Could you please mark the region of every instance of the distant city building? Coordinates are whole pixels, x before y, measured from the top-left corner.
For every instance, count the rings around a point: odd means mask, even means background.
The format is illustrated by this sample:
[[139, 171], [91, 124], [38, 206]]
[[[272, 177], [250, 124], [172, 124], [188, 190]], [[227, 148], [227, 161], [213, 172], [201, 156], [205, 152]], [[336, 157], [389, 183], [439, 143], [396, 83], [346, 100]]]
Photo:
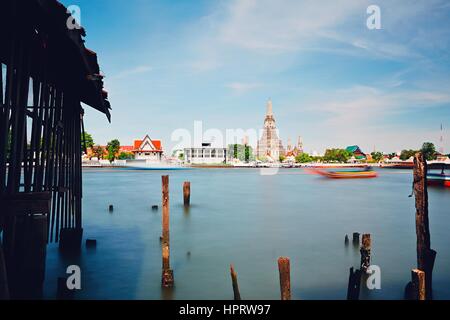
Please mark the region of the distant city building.
[[285, 155], [285, 151], [283, 147], [282, 142], [278, 137], [278, 135], [274, 115], [273, 117], [272, 102], [270, 99], [267, 103], [267, 110], [264, 122], [263, 134], [257, 144], [257, 158], [268, 158], [269, 160], [278, 161], [280, 156]]
[[228, 156], [226, 148], [220, 148], [212, 147], [210, 143], [202, 143], [202, 148], [184, 148], [184, 158], [186, 163], [193, 164], [222, 164], [227, 162], [227, 156]]
[[160, 140], [153, 140], [147, 135], [141, 140], [134, 140], [133, 147], [131, 151], [134, 155], [135, 159], [146, 160], [150, 160], [161, 161], [163, 152], [161, 142]]

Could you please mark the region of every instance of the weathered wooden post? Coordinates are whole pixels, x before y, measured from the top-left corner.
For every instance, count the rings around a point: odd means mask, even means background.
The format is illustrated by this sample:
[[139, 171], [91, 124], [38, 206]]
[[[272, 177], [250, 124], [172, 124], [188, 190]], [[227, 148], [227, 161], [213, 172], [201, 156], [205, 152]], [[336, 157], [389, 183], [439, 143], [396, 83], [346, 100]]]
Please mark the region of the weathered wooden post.
[[280, 257], [278, 260], [278, 264], [280, 279], [281, 300], [290, 300], [291, 298], [290, 277], [290, 259], [287, 257]]
[[231, 263], [230, 268], [230, 273], [232, 281], [232, 284], [234, 296], [234, 300], [241, 300], [237, 278], [237, 274], [234, 269], [234, 267]]
[[170, 254], [169, 245], [167, 244], [163, 244], [162, 249], [162, 287], [172, 287], [174, 284], [173, 270], [170, 269]]
[[353, 235], [353, 239], [352, 241], [354, 246], [359, 246], [360, 239], [359, 238], [360, 234], [358, 232], [354, 232]]
[[345, 245], [347, 245], [349, 244], [349, 239], [348, 235], [345, 235], [345, 241], [344, 239]]
[[412, 291], [413, 297], [411, 297], [415, 300], [426, 300], [426, 273], [418, 269], [414, 269], [411, 271], [412, 283]]
[[361, 271], [358, 269], [354, 270], [352, 266], [349, 271], [349, 277], [347, 295], [347, 300], [359, 300], [360, 287], [361, 279]]
[[168, 244], [169, 242], [169, 176], [165, 175], [167, 176], [162, 176], [162, 204], [163, 208], [162, 213], [162, 242]]
[[432, 250], [431, 247], [428, 212], [427, 172], [427, 164], [423, 153], [419, 152], [414, 156], [413, 187], [415, 198], [416, 215], [415, 216], [416, 224], [417, 246], [417, 269], [425, 272], [425, 289], [426, 299], [432, 299], [432, 274], [436, 255], [436, 251]]
[[170, 269], [170, 256], [169, 233], [169, 176], [165, 175], [167, 176], [162, 176], [162, 204], [163, 208], [162, 221], [162, 287], [172, 287], [174, 283], [173, 270]]
[[371, 239], [370, 234], [363, 234], [362, 237], [362, 244], [360, 249], [361, 257], [361, 271], [365, 273], [366, 273], [370, 265], [371, 253]]
[[189, 181], [185, 181], [183, 185], [183, 192], [184, 206], [189, 206], [190, 204], [190, 183]]

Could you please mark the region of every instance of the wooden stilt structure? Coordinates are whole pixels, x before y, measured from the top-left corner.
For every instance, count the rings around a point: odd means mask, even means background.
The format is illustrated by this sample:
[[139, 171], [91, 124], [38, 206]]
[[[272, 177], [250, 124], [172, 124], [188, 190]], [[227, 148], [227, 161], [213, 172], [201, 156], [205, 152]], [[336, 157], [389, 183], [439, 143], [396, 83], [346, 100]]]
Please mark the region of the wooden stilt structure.
[[[85, 48], [83, 38], [86, 34], [82, 28], [68, 28], [67, 22], [71, 17], [64, 6], [57, 1], [47, 0], [3, 0], [0, 5], [0, 206], [0, 227], [3, 231], [2, 243], [10, 298], [32, 298], [41, 289], [45, 266], [45, 249], [47, 241], [59, 241], [63, 248], [80, 248], [82, 231], [81, 202], [82, 191], [81, 176], [81, 131], [83, 113], [82, 102], [104, 113], [109, 117], [109, 104], [100, 73], [95, 53]], [[0, 279], [4, 278], [5, 274], [0, 274]]]

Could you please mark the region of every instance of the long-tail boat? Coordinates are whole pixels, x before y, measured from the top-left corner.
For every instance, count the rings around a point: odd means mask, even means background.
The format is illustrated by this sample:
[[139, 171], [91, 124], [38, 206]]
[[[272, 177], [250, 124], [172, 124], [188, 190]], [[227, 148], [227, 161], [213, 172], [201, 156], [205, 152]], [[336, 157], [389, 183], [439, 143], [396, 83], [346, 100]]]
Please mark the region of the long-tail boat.
[[376, 172], [370, 167], [365, 167], [364, 170], [338, 170], [334, 171], [326, 170], [312, 169], [308, 169], [308, 171], [321, 175], [328, 178], [337, 179], [346, 179], [369, 178], [374, 178], [378, 176], [377, 172]]

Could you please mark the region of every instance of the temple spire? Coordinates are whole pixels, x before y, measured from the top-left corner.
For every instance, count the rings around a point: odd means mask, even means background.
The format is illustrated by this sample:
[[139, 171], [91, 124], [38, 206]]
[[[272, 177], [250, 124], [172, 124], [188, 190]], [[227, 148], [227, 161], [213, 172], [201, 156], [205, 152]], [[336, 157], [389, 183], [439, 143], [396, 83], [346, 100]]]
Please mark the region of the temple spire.
[[267, 112], [266, 116], [273, 116], [272, 105], [272, 101], [269, 97], [267, 104]]

